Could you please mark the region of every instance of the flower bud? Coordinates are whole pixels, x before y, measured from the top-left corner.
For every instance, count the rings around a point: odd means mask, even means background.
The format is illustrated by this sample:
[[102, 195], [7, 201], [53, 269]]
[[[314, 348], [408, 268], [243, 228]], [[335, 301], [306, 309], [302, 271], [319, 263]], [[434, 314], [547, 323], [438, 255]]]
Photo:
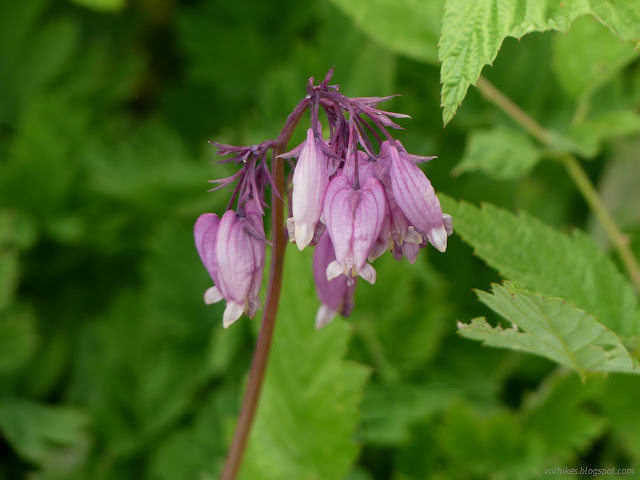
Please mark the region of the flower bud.
[[356, 284], [353, 282], [349, 285], [346, 277], [342, 275], [331, 280], [327, 280], [326, 270], [330, 263], [336, 260], [335, 252], [329, 235], [325, 232], [321, 237], [317, 245], [314, 250], [313, 263], [313, 270], [317, 294], [322, 304], [317, 312], [315, 322], [316, 327], [319, 328], [329, 323], [339, 313], [345, 316], [349, 316], [353, 307], [353, 298]]
[[375, 283], [376, 277], [375, 269], [367, 262], [370, 251], [382, 228], [386, 209], [384, 190], [380, 182], [372, 177], [367, 179], [362, 185], [360, 189], [354, 189], [348, 178], [343, 175], [338, 175], [329, 183], [324, 201], [324, 220], [335, 251], [336, 260], [329, 264], [326, 271], [328, 280], [335, 278], [344, 273], [347, 277], [348, 281], [353, 282], [352, 277], [359, 275], [370, 283]]
[[310, 127], [307, 131], [307, 138], [302, 147], [295, 169], [293, 177], [292, 209], [293, 213], [293, 231], [296, 244], [300, 250], [311, 243], [322, 212], [323, 200], [328, 182], [328, 174], [326, 157], [316, 142], [323, 140], [316, 140], [313, 131]]
[[418, 166], [406, 157], [405, 152], [400, 151], [392, 144], [389, 148], [390, 166], [390, 179], [393, 196], [398, 206], [416, 232], [429, 240], [432, 245], [441, 252], [446, 251], [447, 241], [447, 233], [440, 204], [432, 186], [426, 176]]
[[259, 293], [264, 265], [265, 247], [264, 239], [257, 238], [256, 233], [264, 235], [261, 215], [256, 201], [250, 200], [245, 206], [245, 215], [239, 215], [233, 210], [227, 211], [220, 220], [215, 214], [204, 214], [199, 217], [194, 228], [194, 235], [198, 252], [214, 283], [214, 287], [209, 288], [205, 293], [205, 304], [214, 303], [224, 298], [227, 304], [223, 317], [223, 326], [226, 328], [244, 313], [253, 316], [259, 307]]

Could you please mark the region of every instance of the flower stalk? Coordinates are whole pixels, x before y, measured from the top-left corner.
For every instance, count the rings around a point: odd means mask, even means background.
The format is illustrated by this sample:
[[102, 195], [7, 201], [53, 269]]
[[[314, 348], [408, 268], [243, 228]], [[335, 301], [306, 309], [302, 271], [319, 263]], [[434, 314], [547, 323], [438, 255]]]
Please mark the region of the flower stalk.
[[285, 151], [290, 138], [302, 114], [307, 108], [300, 108], [293, 112], [285, 127], [278, 137], [278, 144], [273, 151], [271, 178], [274, 183], [271, 193], [272, 223], [272, 253], [265, 309], [252, 361], [248, 383], [244, 396], [240, 414], [234, 435], [221, 476], [221, 480], [234, 480], [240, 468], [257, 408], [267, 366], [278, 309], [281, 291], [285, 252], [287, 241], [285, 234], [284, 213], [284, 203], [278, 192], [285, 192], [284, 160], [277, 157]]
[[[597, 190], [576, 158], [568, 153], [560, 158], [570, 177], [604, 228], [607, 235], [616, 249], [637, 292], [640, 292], [640, 266], [629, 245], [628, 237], [621, 232], [598, 194]], [[552, 147], [552, 134], [537, 122], [485, 78], [480, 76], [477, 81], [476, 86], [483, 96], [501, 109], [541, 143], [548, 147]]]

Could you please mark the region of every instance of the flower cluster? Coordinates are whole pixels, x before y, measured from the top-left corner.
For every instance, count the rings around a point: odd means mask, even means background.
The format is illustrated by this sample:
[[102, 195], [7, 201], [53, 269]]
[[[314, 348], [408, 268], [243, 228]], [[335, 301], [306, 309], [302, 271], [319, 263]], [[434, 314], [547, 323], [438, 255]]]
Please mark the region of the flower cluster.
[[[446, 250], [447, 238], [452, 232], [452, 217], [443, 213], [431, 183], [417, 164], [435, 158], [409, 154], [400, 142], [390, 135], [388, 128], [400, 129], [393, 119], [409, 116], [379, 109], [378, 104], [393, 97], [350, 98], [340, 94], [338, 86], [328, 84], [332, 69], [318, 86], [309, 78], [307, 94], [288, 118], [282, 133], [290, 133], [306, 109], [311, 110], [311, 121], [303, 143], [278, 158], [288, 159], [293, 169], [290, 209], [291, 215], [286, 222], [289, 238], [300, 250], [315, 245], [313, 266], [316, 289], [322, 304], [316, 316], [316, 327], [324, 326], [338, 313], [348, 317], [352, 306], [357, 276], [372, 284], [376, 282], [376, 271], [371, 262], [389, 250], [395, 259], [406, 257], [411, 264], [415, 262], [420, 249], [430, 244], [442, 253]], [[215, 189], [237, 183], [226, 211], [222, 218], [210, 213], [203, 214], [195, 224], [195, 239], [199, 254], [215, 285], [205, 293], [205, 302], [210, 303], [225, 299], [227, 303], [223, 321], [225, 328], [244, 313], [252, 317], [259, 307], [259, 293], [264, 265], [266, 239], [262, 222], [265, 187], [275, 188], [267, 163], [268, 153], [281, 145], [282, 137], [246, 148], [213, 143], [221, 156], [228, 156], [221, 162], [233, 162], [241, 167], [237, 173], [225, 179], [212, 181], [219, 184]], [[325, 113], [328, 124], [328, 138], [324, 138], [319, 119], [320, 110]], [[238, 205], [235, 211], [231, 209], [235, 201]]]

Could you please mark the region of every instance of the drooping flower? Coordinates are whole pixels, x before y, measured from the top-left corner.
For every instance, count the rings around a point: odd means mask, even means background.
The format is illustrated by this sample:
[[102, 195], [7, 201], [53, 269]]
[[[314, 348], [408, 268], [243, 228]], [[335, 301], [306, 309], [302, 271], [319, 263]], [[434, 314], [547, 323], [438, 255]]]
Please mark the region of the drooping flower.
[[[452, 218], [443, 212], [429, 180], [416, 164], [435, 158], [410, 155], [388, 129], [402, 128], [394, 121], [409, 116], [380, 109], [379, 104], [394, 97], [348, 97], [339, 92], [339, 85], [329, 85], [333, 72], [332, 68], [318, 85], [311, 77], [307, 84], [307, 93], [290, 114], [280, 136], [254, 145], [236, 146], [211, 141], [223, 158], [218, 162], [236, 165], [239, 170], [225, 178], [211, 181], [217, 190], [235, 184], [224, 216], [205, 214], [199, 218], [194, 231], [198, 251], [215, 285], [205, 292], [205, 301], [210, 304], [223, 298], [227, 301], [223, 324], [227, 326], [245, 313], [252, 317], [259, 307], [259, 292], [263, 272], [266, 240], [262, 221], [265, 190], [270, 187], [274, 198], [282, 199], [289, 192], [291, 216], [287, 221], [288, 236], [301, 250], [307, 246], [319, 246], [314, 255], [314, 273], [318, 295], [323, 302], [315, 318], [318, 326], [324, 325], [338, 313], [348, 314], [353, 306], [353, 292], [357, 275], [372, 283], [376, 282], [376, 271], [370, 263], [389, 250], [395, 259], [406, 257], [411, 264], [415, 262], [419, 251], [430, 243], [440, 251], [446, 250], [447, 238], [452, 232]], [[311, 124], [304, 141], [288, 153], [277, 155], [306, 110], [311, 111]], [[279, 191], [282, 177], [272, 176], [272, 172], [280, 172], [276, 158], [297, 158], [293, 172], [292, 192]], [[321, 112], [326, 114], [328, 136], [326, 142], [321, 135]], [[237, 212], [229, 210], [236, 203]]]
[[327, 230], [335, 250], [336, 260], [331, 262], [326, 269], [327, 277], [330, 280], [342, 274], [346, 275], [349, 282], [353, 282], [352, 278], [359, 275], [371, 284], [375, 283], [376, 277], [375, 269], [367, 262], [370, 251], [382, 228], [386, 211], [384, 190], [380, 182], [372, 177], [366, 179], [360, 188], [354, 189], [348, 178], [344, 175], [338, 175], [330, 181], [324, 200], [324, 217]]
[[389, 172], [392, 194], [399, 208], [406, 217], [410, 224], [409, 229], [413, 228], [417, 233], [424, 237], [437, 249], [442, 252], [446, 251], [447, 241], [447, 229], [445, 225], [445, 221], [439, 201], [430, 182], [420, 168], [407, 156], [406, 152], [400, 150], [394, 145], [389, 145]]
[[353, 298], [356, 284], [354, 280], [349, 286], [347, 277], [342, 275], [331, 280], [327, 279], [326, 270], [330, 263], [336, 260], [335, 252], [329, 235], [325, 232], [321, 237], [314, 250], [313, 263], [313, 271], [315, 282], [317, 295], [322, 303], [317, 312], [315, 320], [316, 327], [319, 328], [329, 323], [339, 313], [344, 316], [349, 316], [354, 305]]
[[244, 313], [252, 317], [259, 307], [259, 293], [264, 265], [265, 249], [264, 238], [258, 238], [265, 235], [257, 201], [251, 200], [245, 204], [243, 215], [229, 209], [220, 220], [215, 214], [204, 214], [199, 217], [194, 228], [194, 235], [198, 252], [214, 283], [205, 293], [205, 302], [209, 304], [225, 299], [227, 303], [223, 316], [223, 326], [226, 328], [234, 322]]
[[307, 138], [301, 148], [294, 172], [293, 179], [292, 209], [293, 213], [292, 219], [288, 220], [289, 228], [293, 227], [293, 236], [297, 246], [301, 250], [312, 242], [316, 228], [322, 213], [323, 200], [328, 183], [328, 170], [326, 157], [318, 143], [322, 139], [316, 139], [313, 129], [309, 128], [307, 132]]

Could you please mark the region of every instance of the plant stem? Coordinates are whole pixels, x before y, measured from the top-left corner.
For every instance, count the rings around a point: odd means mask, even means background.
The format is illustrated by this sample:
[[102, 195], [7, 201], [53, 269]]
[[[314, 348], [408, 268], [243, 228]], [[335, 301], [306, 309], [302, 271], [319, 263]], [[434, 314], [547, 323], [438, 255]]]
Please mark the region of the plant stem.
[[272, 253], [269, 282], [264, 313], [252, 361], [248, 383], [244, 396], [240, 414], [234, 435], [222, 473], [221, 480], [235, 480], [242, 462], [249, 435], [255, 416], [267, 366], [278, 308], [281, 290], [286, 242], [284, 220], [284, 205], [282, 199], [277, 196], [279, 191], [283, 195], [285, 191], [284, 160], [276, 157], [284, 152], [291, 136], [302, 114], [309, 105], [301, 103], [289, 117], [286, 124], [278, 138], [277, 145], [273, 151], [271, 174], [275, 185], [271, 193], [272, 227]]
[[[564, 167], [584, 198], [599, 220], [618, 253], [636, 290], [640, 292], [640, 265], [634, 256], [629, 244], [628, 238], [619, 229], [578, 160], [572, 154], [566, 154], [561, 157]], [[552, 146], [552, 136], [549, 131], [539, 124], [517, 105], [481, 75], [477, 81], [476, 86], [483, 96], [501, 109], [544, 145], [548, 147]]]
[[640, 266], [629, 245], [628, 237], [620, 231], [601, 200], [597, 192], [587, 176], [584, 170], [573, 155], [566, 155], [563, 159], [565, 167], [585, 199], [601, 222], [607, 234], [616, 248], [623, 262], [636, 289], [640, 292]]

